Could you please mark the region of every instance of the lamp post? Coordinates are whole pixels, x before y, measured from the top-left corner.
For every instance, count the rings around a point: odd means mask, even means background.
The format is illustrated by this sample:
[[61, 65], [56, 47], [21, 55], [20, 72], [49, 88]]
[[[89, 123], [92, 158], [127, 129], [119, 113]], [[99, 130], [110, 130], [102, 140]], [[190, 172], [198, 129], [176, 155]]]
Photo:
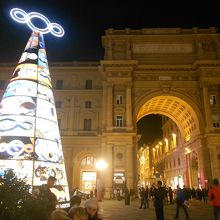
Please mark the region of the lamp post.
[[102, 171], [106, 169], [107, 168], [107, 164], [105, 160], [103, 159], [99, 159], [95, 165], [95, 166], [97, 170], [96, 186], [97, 194], [97, 199], [98, 201], [102, 201], [102, 187], [103, 189], [102, 184]]

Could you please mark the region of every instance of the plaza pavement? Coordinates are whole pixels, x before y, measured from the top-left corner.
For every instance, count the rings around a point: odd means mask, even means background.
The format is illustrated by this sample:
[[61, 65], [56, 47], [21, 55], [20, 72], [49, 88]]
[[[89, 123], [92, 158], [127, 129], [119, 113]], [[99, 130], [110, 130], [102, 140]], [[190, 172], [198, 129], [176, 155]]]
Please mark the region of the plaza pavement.
[[[137, 200], [131, 201], [130, 205], [125, 205], [125, 204], [124, 200], [119, 201], [115, 200], [104, 200], [101, 202], [99, 202], [104, 220], [155, 220], [155, 211], [152, 202], [150, 202], [150, 208], [148, 209], [139, 209], [139, 205], [140, 203], [139, 199], [135, 199]], [[188, 210], [190, 220], [214, 220], [213, 214], [212, 212], [212, 208], [209, 202], [207, 203], [209, 204], [204, 204], [204, 203], [196, 200], [191, 202], [191, 206]], [[164, 212], [165, 216], [165, 220], [169, 220], [174, 219], [176, 206], [174, 205], [165, 205]], [[185, 216], [183, 211], [184, 210], [180, 209], [179, 216], [179, 220], [185, 220]]]

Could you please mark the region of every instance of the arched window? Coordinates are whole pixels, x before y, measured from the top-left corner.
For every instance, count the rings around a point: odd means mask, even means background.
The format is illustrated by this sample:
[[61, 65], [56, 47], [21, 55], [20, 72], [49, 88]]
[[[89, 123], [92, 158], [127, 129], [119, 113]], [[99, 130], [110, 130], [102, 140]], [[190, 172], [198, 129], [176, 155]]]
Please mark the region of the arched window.
[[89, 166], [94, 167], [95, 166], [96, 158], [95, 158], [92, 156], [87, 156], [83, 158], [80, 165], [83, 166]]

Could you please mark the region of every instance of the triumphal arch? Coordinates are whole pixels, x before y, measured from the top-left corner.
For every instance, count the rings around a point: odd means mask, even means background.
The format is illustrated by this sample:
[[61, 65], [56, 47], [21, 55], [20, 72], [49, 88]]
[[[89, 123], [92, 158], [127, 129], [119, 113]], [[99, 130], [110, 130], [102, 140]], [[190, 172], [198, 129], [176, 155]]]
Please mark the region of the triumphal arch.
[[[174, 28], [145, 28], [136, 30], [128, 29], [119, 30], [108, 29], [102, 37], [102, 44], [104, 51], [104, 58], [97, 62], [59, 62], [50, 64], [50, 69], [55, 98], [65, 160], [69, 187], [89, 192], [95, 188], [101, 189], [105, 196], [109, 198], [115, 188], [136, 188], [138, 184], [138, 160], [137, 156], [139, 135], [137, 131], [137, 122], [147, 115], [158, 114], [168, 117], [175, 123], [181, 135], [179, 147], [164, 153], [164, 157], [177, 153], [182, 157], [180, 174], [184, 177], [185, 184], [191, 187], [197, 184], [203, 186], [210, 182], [212, 178], [220, 178], [220, 45], [220, 35], [214, 27], [206, 29], [194, 28], [190, 29]], [[2, 92], [6, 82], [13, 70], [13, 65], [2, 63], [0, 69], [0, 84]], [[101, 158], [106, 161], [108, 167], [96, 167], [96, 162]], [[197, 168], [196, 172], [192, 168], [194, 163]]]
[[[125, 148], [127, 153], [134, 147], [137, 140], [137, 134], [132, 134], [135, 129], [136, 122], [146, 115], [153, 114], [158, 114], [166, 116], [173, 120], [180, 130], [181, 138], [181, 146], [174, 150], [181, 154], [183, 161], [184, 172], [180, 175], [184, 176], [185, 184], [190, 187], [198, 185], [203, 187], [214, 177], [219, 178], [220, 152], [220, 147], [219, 143], [220, 137], [219, 129], [220, 109], [219, 95], [220, 89], [219, 35], [215, 28], [203, 29], [194, 28], [190, 29], [184, 29], [178, 28], [168, 29], [164, 29], [120, 30], [108, 29], [102, 39], [103, 45], [105, 49], [105, 56], [103, 61], [101, 61], [101, 69], [104, 81], [103, 94], [104, 100], [108, 100], [103, 110], [106, 120], [102, 122], [105, 124], [105, 139], [107, 143], [116, 146], [124, 142], [123, 138], [127, 137], [128, 143]], [[124, 114], [125, 124], [124, 133], [120, 130], [115, 138], [115, 128], [111, 119], [120, 114]], [[126, 98], [126, 105], [124, 111], [109, 101], [115, 95], [123, 92]], [[136, 172], [127, 172], [127, 184], [129, 187]], [[191, 169], [194, 159], [196, 161], [198, 168], [196, 173]], [[128, 167], [133, 165], [129, 162], [126, 166], [129, 171]]]

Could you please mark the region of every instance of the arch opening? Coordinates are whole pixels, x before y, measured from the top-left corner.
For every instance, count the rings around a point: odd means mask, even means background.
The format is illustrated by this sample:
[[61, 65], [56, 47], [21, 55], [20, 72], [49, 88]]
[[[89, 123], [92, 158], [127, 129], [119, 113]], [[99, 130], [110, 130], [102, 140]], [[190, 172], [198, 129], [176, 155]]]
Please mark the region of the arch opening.
[[175, 122], [179, 128], [183, 139], [186, 142], [191, 140], [200, 134], [198, 117], [197, 117], [196, 113], [192, 107], [185, 101], [184, 100], [174, 96], [169, 95], [171, 96], [160, 95], [152, 98], [143, 104], [138, 113], [137, 116], [136, 120], [137, 122], [142, 118], [147, 115], [154, 114], [158, 114], [167, 116]]

